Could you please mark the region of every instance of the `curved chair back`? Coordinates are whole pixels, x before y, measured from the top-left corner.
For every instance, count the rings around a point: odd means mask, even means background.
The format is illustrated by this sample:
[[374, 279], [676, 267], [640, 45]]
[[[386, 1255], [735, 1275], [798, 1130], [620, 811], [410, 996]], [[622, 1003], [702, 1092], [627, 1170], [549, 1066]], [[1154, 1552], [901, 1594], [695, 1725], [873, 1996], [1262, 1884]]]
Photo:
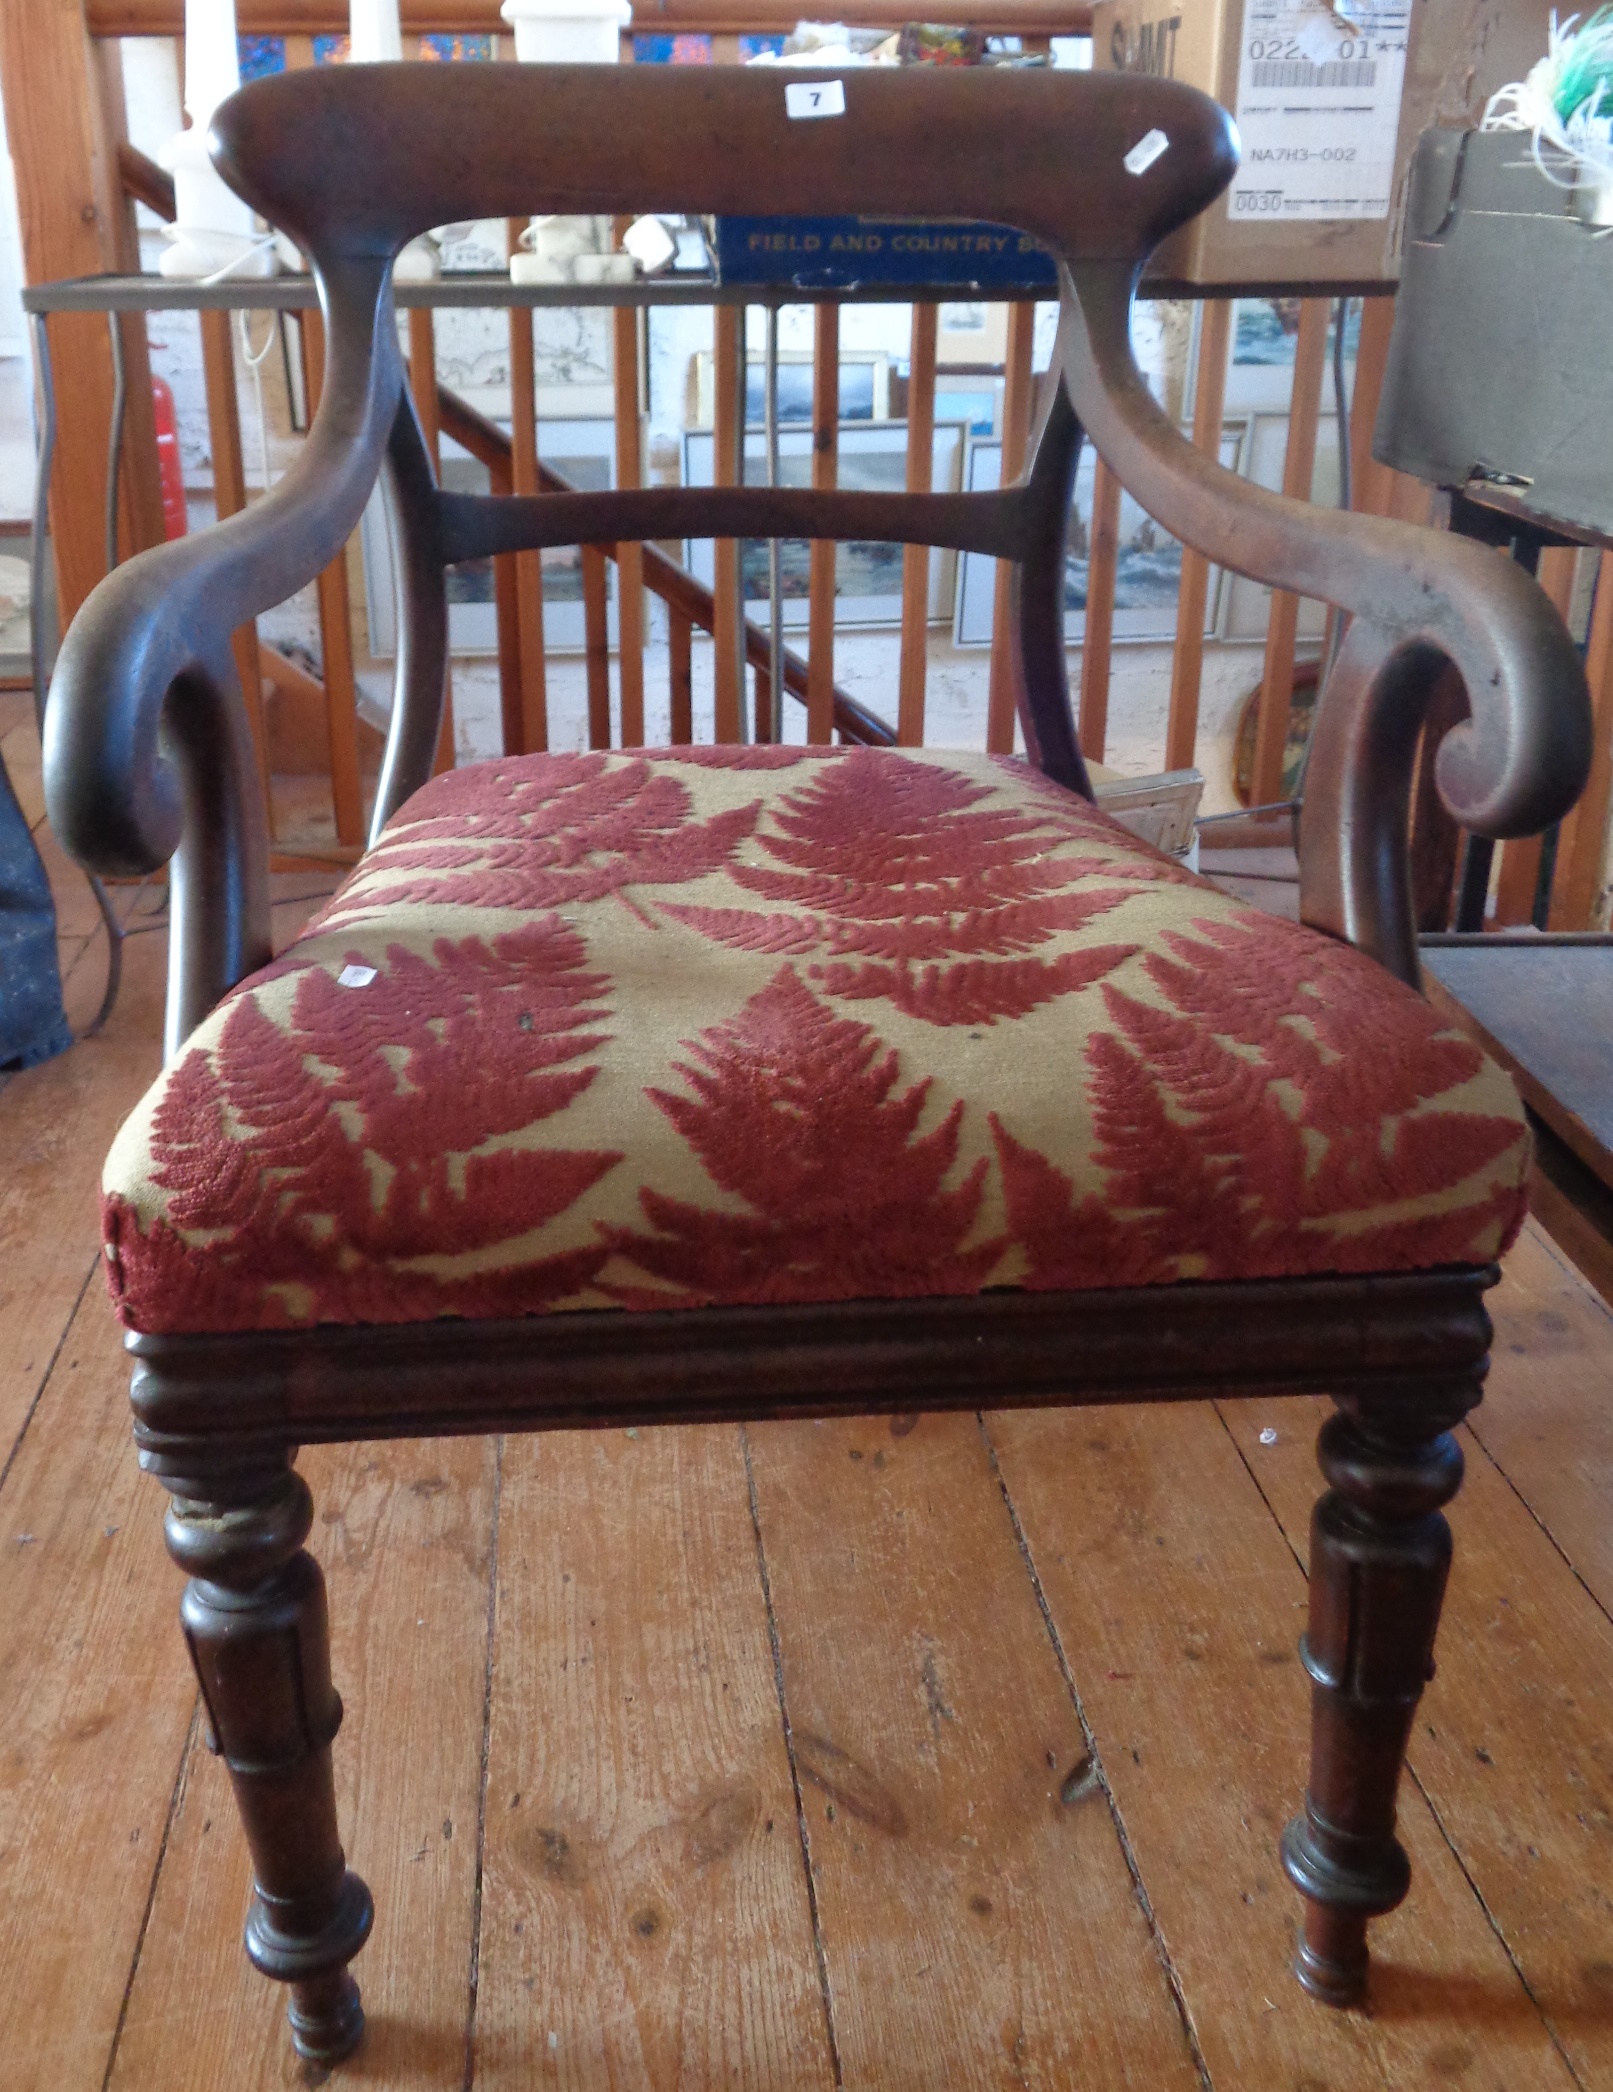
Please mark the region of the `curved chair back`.
[[[949, 546], [1011, 561], [1009, 675], [1030, 758], [1054, 780], [1087, 791], [1064, 670], [1064, 533], [1083, 427], [1130, 491], [1162, 526], [1236, 572], [1339, 605], [1355, 619], [1317, 729], [1317, 840], [1301, 851], [1305, 919], [1360, 943], [1409, 979], [1417, 974], [1404, 846], [1408, 765], [1428, 693], [1446, 659], [1462, 671], [1475, 712], [1441, 747], [1440, 786], [1458, 820], [1497, 835], [1538, 829], [1572, 803], [1588, 761], [1588, 712], [1577, 657], [1548, 601], [1521, 572], [1472, 547], [1381, 519], [1324, 513], [1253, 487], [1194, 450], [1159, 410], [1130, 355], [1130, 299], [1151, 248], [1220, 193], [1237, 161], [1227, 115], [1196, 91], [1153, 78], [992, 69], [858, 71], [842, 77], [843, 115], [792, 120], [786, 90], [812, 75], [757, 69], [397, 66], [316, 69], [253, 82], [216, 112], [213, 152], [231, 183], [308, 251], [330, 328], [325, 387], [308, 444], [273, 493], [212, 531], [151, 550], [106, 578], [74, 623], [59, 658], [45, 737], [49, 810], [69, 850], [100, 871], [142, 874], [176, 853], [170, 1046], [268, 953], [267, 854], [251, 739], [229, 657], [230, 632], [315, 578], [352, 532], [384, 466], [399, 525], [400, 637], [395, 701], [375, 812], [376, 830], [428, 776], [442, 719], [447, 648], [446, 566], [500, 551], [664, 537], [867, 539]], [[1061, 335], [1024, 472], [999, 493], [907, 495], [733, 487], [481, 499], [437, 490], [396, 345], [390, 266], [407, 240], [438, 222], [533, 212], [612, 213], [643, 210], [862, 213], [984, 219], [1039, 236], [1059, 258]]]

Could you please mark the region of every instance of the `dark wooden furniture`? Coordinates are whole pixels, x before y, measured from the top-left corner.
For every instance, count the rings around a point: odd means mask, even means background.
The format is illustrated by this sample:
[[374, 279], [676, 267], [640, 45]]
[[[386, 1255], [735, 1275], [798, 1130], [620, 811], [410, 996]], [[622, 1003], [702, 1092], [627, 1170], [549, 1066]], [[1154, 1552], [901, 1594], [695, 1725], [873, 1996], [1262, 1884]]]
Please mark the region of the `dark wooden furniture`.
[[[131, 873], [172, 859], [171, 1055], [224, 993], [269, 958], [264, 852], [249, 740], [230, 667], [229, 632], [316, 574], [347, 537], [383, 467], [398, 505], [404, 614], [398, 692], [375, 819], [377, 832], [429, 775], [443, 699], [445, 563], [515, 547], [692, 534], [894, 539], [974, 549], [1014, 562], [1011, 669], [1031, 761], [1072, 796], [1087, 793], [1063, 672], [1063, 530], [1082, 427], [1154, 517], [1219, 563], [1346, 608], [1354, 619], [1319, 717], [1301, 852], [1304, 920], [1417, 982], [1403, 831], [1422, 707], [1447, 660], [1465, 676], [1475, 715], [1441, 747], [1440, 787], [1465, 825], [1497, 835], [1533, 831], [1572, 803], [1586, 767], [1586, 706], [1577, 657], [1531, 580], [1489, 551], [1382, 521], [1314, 511], [1235, 480], [1183, 442], [1157, 410], [1129, 353], [1130, 295], [1149, 249], [1219, 192], [1235, 163], [1228, 120], [1207, 99], [1160, 81], [1028, 73], [852, 74], [841, 119], [788, 122], [779, 75], [739, 71], [374, 67], [325, 70], [254, 83], [218, 112], [215, 150], [233, 183], [312, 254], [330, 321], [329, 379], [305, 454], [272, 495], [217, 530], [158, 549], [108, 577], [66, 639], [51, 699], [46, 748], [51, 813], [70, 850], [105, 872]], [[1404, 1897], [1409, 1867], [1394, 1834], [1395, 1793], [1410, 1721], [1426, 1678], [1451, 1542], [1441, 1511], [1462, 1476], [1452, 1426], [1480, 1399], [1492, 1264], [1130, 1288], [1053, 1288], [690, 1309], [130, 1333], [140, 1459], [169, 1491], [168, 1545], [191, 1578], [182, 1613], [215, 1737], [233, 1780], [257, 1875], [246, 1945], [259, 1969], [290, 1984], [296, 2046], [317, 2060], [345, 2054], [363, 2023], [348, 1963], [367, 1937], [372, 1908], [338, 1841], [329, 1756], [342, 1709], [330, 1682], [322, 1580], [305, 1547], [312, 1510], [292, 1457], [309, 1440], [1040, 1403], [1157, 1400], [1254, 1389], [1329, 1391], [1340, 1410], [1323, 1431], [1305, 1662], [1313, 1681], [1314, 1748], [1307, 1805], [1284, 1839], [1284, 1865], [1307, 1902], [1297, 1973], [1317, 1998], [1345, 2005], [1364, 1992], [1367, 1921]], [[389, 260], [416, 231], [456, 217], [645, 208], [979, 216], [1031, 230], [1063, 257], [1063, 328], [1027, 472], [991, 496], [654, 489], [486, 502], [436, 492], [397, 356]]]
[[1613, 936], [1597, 933], [1561, 935], [1479, 933], [1424, 940], [1425, 967], [1482, 1029], [1492, 1050], [1504, 1058], [1528, 1105], [1613, 1189]]
[[[1410, 176], [1404, 263], [1373, 443], [1376, 459], [1440, 489], [1452, 532], [1505, 549], [1533, 574], [1546, 550], [1587, 545], [1613, 551], [1613, 429], [1602, 340], [1606, 331], [1609, 282], [1598, 262], [1600, 232], [1583, 211], [1583, 193], [1535, 164], [1508, 134], [1433, 128], [1419, 138]], [[1539, 852], [1532, 911], [1517, 905], [1511, 919], [1576, 928], [1590, 919], [1606, 812], [1605, 771], [1581, 817], [1572, 863], [1558, 867], [1555, 833]], [[1436, 850], [1459, 862], [1453, 926], [1459, 933], [1484, 930], [1494, 841], [1482, 833], [1459, 838], [1437, 817], [1427, 823]]]
[[[1595, 265], [1598, 228], [1582, 218], [1574, 188], [1555, 185], [1505, 135], [1431, 130], [1419, 140], [1409, 195], [1407, 251], [1374, 447], [1374, 455], [1442, 490], [1452, 532], [1506, 551], [1531, 574], [1550, 548], [1588, 546], [1613, 552], [1613, 414], [1609, 410], [1604, 335], [1608, 281]], [[1443, 910], [1422, 947], [1434, 997], [1456, 1012], [1519, 1083], [1536, 1138], [1536, 1175], [1531, 1202], [1545, 1224], [1605, 1291], [1613, 1284], [1613, 937], [1573, 928], [1536, 935], [1530, 931], [1485, 932], [1494, 843], [1437, 818], [1428, 825], [1444, 848], [1447, 899], [1455, 885], [1454, 930]], [[1554, 831], [1539, 852], [1539, 866], [1518, 898], [1538, 932], [1589, 918], [1600, 873], [1606, 773], [1578, 813], [1573, 851], [1560, 854]], [[1525, 363], [1550, 373], [1550, 383], [1520, 382]]]
[[1528, 1110], [1535, 1149], [1530, 1209], [1605, 1296], [1613, 1300], [1613, 933], [1541, 933], [1521, 932], [1439, 934], [1422, 940], [1430, 996], [1470, 1029], [1514, 1079]]

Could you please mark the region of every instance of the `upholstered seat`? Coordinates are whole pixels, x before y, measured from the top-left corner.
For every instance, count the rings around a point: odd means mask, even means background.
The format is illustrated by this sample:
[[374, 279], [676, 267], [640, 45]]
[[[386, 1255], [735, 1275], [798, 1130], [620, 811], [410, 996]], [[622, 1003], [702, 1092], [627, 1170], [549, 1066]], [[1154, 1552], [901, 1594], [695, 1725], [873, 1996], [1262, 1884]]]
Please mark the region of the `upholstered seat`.
[[108, 1270], [123, 1318], [137, 1330], [222, 1330], [607, 1307], [668, 1308], [1429, 1268], [1492, 1259], [1520, 1220], [1529, 1141], [1509, 1081], [1411, 991], [1357, 952], [1219, 895], [1017, 760], [927, 751], [685, 748], [508, 759], [438, 778], [410, 799], [356, 876], [284, 955], [223, 1002], [135, 1113], [112, 1152], [106, 1182]]

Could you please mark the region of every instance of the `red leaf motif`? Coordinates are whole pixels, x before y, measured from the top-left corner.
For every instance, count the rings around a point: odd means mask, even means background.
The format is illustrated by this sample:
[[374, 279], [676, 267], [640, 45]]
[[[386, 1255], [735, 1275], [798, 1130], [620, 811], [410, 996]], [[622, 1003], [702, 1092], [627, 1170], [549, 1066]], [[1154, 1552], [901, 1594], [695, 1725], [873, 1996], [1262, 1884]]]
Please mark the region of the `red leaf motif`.
[[[142, 1235], [127, 1209], [115, 1216], [125, 1316], [138, 1328], [253, 1328], [289, 1321], [416, 1320], [439, 1315], [528, 1312], [585, 1287], [606, 1257], [601, 1247], [533, 1259], [518, 1245], [566, 1210], [621, 1158], [619, 1153], [532, 1146], [511, 1138], [558, 1112], [593, 1081], [598, 1066], [575, 1064], [607, 1042], [597, 1025], [606, 976], [584, 971], [584, 942], [553, 915], [493, 940], [437, 941], [430, 959], [394, 943], [369, 986], [344, 990], [322, 966], [300, 971], [288, 1026], [267, 1019], [251, 992], [237, 1000], [212, 1051], [193, 1049], [178, 1066], [153, 1125], [154, 1181], [170, 1194], [169, 1215]], [[446, 1276], [416, 1262], [489, 1251], [491, 1269]]]
[[1086, 1287], [1157, 1284], [1175, 1275], [1143, 1230], [1121, 1221], [1095, 1192], [1077, 1200], [1072, 1179], [1037, 1151], [1012, 1139], [994, 1112], [989, 1115], [1002, 1173], [1011, 1237], [1025, 1249], [1028, 1265], [1024, 1283], [1031, 1290], [1078, 1290]]
[[813, 967], [810, 974], [831, 994], [849, 1001], [885, 997], [907, 1014], [938, 1025], [991, 1025], [1000, 1018], [1020, 1017], [1055, 997], [1087, 988], [1137, 951], [1135, 945], [1105, 945], [1063, 954], [1051, 960], [1031, 959], [1002, 962], [966, 961], [949, 966], [830, 965]]
[[[317, 1165], [322, 1143], [324, 1107], [318, 1086], [308, 1083], [298, 1051], [249, 999], [242, 1001], [231, 1021], [232, 1043], [239, 1072], [232, 1086], [221, 1085], [204, 1052], [187, 1053], [173, 1072], [152, 1123], [158, 1182], [171, 1193], [169, 1212], [176, 1227], [210, 1227], [220, 1206], [253, 1222], [273, 1214], [280, 1183], [303, 1168]], [[273, 1128], [272, 1151], [266, 1168], [260, 1165], [252, 1143], [230, 1138], [231, 1120], [244, 1129]]]
[[[1102, 835], [1068, 794], [1045, 810], [982, 806], [991, 790], [956, 772], [877, 751], [852, 750], [779, 803], [760, 841], [773, 865], [736, 864], [731, 877], [774, 907], [769, 913], [664, 903], [664, 911], [711, 940], [736, 948], [874, 962], [813, 968], [828, 992], [853, 998], [887, 997], [906, 1012], [938, 1025], [977, 1024], [1020, 1014], [1095, 980], [1133, 952], [1134, 945], [1028, 962], [1018, 959], [1060, 933], [1079, 932], [1130, 896], [1138, 882], [1108, 859], [1078, 851], [1084, 834]], [[1126, 882], [1072, 892], [1073, 882], [1095, 877]]]
[[780, 913], [765, 913], [726, 908], [700, 908], [664, 903], [662, 911], [692, 926], [710, 940], [736, 950], [769, 952], [782, 956], [801, 955], [816, 949], [821, 941], [819, 925], [812, 918]]
[[708, 769], [771, 771], [795, 767], [800, 764], [836, 759], [846, 752], [841, 746], [811, 746], [762, 743], [743, 745], [717, 743], [679, 746], [658, 752], [658, 761], [684, 763]]
[[1410, 991], [1389, 982], [1361, 955], [1264, 916], [1256, 921], [1201, 921], [1164, 939], [1174, 956], [1151, 954], [1145, 968], [1168, 1002], [1161, 1008], [1105, 986], [1113, 1031], [1095, 1033], [1087, 1045], [1103, 1191], [1077, 1198], [1072, 1181], [994, 1122], [1012, 1235], [1025, 1251], [1031, 1287], [1095, 1286], [1422, 1267], [1489, 1256], [1516, 1225], [1523, 1198], [1520, 1181], [1483, 1182], [1525, 1137], [1512, 1118], [1436, 1107], [1438, 1099], [1480, 1072], [1482, 1056]]
[[967, 1293], [979, 1288], [1001, 1253], [1000, 1239], [964, 1247], [979, 1210], [985, 1165], [980, 1161], [952, 1189], [943, 1188], [956, 1160], [962, 1103], [927, 1134], [916, 1131], [931, 1085], [927, 1078], [900, 1091], [898, 1058], [869, 1026], [833, 1015], [787, 965], [733, 1017], [685, 1044], [691, 1059], [676, 1066], [691, 1094], [649, 1092], [722, 1189], [744, 1203], [741, 1211], [702, 1208], [646, 1187], [639, 1200], [654, 1233], [611, 1230], [612, 1247], [663, 1286], [605, 1285], [624, 1305], [640, 1308]]
[[[514, 759], [443, 774], [410, 799], [351, 886], [340, 893], [315, 928], [350, 922], [399, 903], [458, 903], [476, 907], [555, 908], [595, 901], [634, 886], [683, 884], [725, 865], [756, 824], [760, 801], [695, 820], [686, 784], [643, 759], [580, 754]], [[399, 881], [400, 869], [419, 874]]]

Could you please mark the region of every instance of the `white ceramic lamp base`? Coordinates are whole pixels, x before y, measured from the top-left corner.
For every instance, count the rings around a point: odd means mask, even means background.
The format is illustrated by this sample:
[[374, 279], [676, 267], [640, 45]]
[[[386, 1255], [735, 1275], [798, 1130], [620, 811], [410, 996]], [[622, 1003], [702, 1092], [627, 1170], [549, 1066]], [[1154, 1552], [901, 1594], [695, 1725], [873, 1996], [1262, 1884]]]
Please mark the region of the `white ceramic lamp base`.
[[174, 224], [165, 229], [170, 244], [159, 263], [159, 274], [168, 279], [197, 280], [225, 273], [236, 277], [259, 278], [276, 274], [277, 261], [272, 241], [256, 233], [250, 206], [230, 189], [214, 167], [205, 147], [205, 133], [195, 126], [172, 139], [162, 158], [174, 175], [176, 211]]
[[631, 0], [502, 0], [501, 15], [513, 28], [518, 61], [548, 63], [617, 63], [619, 56], [619, 37], [632, 20]]

